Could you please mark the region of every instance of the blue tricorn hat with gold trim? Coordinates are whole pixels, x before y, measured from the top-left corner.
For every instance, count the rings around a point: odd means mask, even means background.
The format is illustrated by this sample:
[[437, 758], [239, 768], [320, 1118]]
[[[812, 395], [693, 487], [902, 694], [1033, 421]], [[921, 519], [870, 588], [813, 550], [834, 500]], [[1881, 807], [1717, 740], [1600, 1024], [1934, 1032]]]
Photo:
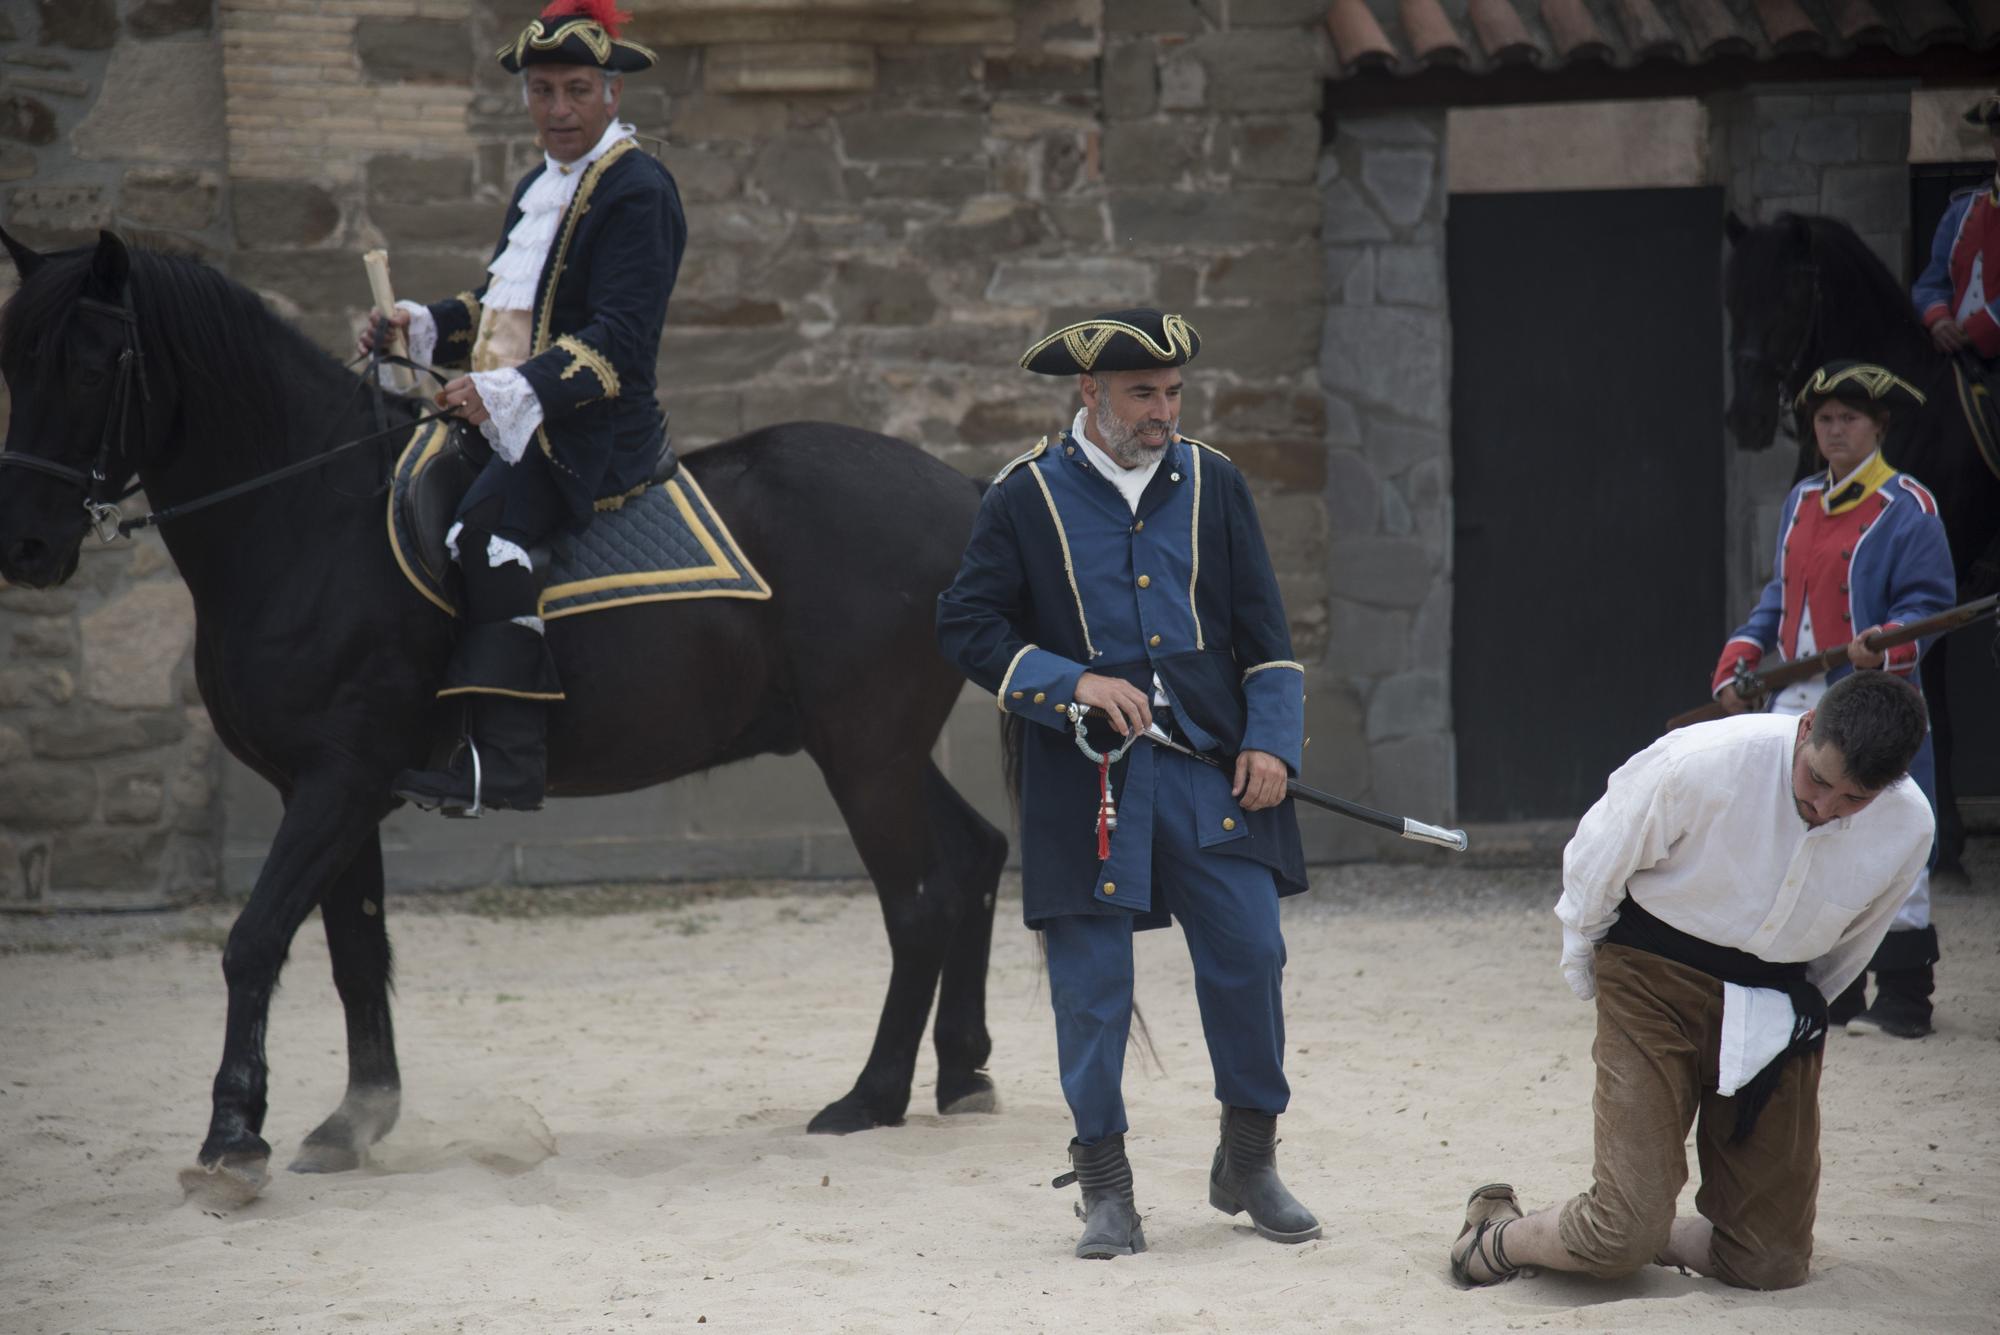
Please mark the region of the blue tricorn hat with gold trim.
[[498, 50], [497, 60], [508, 73], [519, 73], [536, 63], [594, 67], [616, 75], [650, 69], [658, 59], [652, 50], [619, 37], [620, 28], [632, 15], [617, 12], [614, 0], [553, 0], [538, 18], [530, 22], [512, 42]]
[[1183, 365], [1193, 360], [1202, 345], [1199, 335], [1183, 317], [1149, 308], [1135, 308], [1105, 313], [1061, 328], [1035, 343], [1020, 359], [1021, 368], [1040, 374], [1055, 376], [1158, 369]]
[[1837, 399], [1874, 411], [1900, 406], [1922, 406], [1927, 400], [1923, 393], [1885, 367], [1852, 359], [1844, 359], [1830, 362], [1816, 370], [1794, 398], [1794, 408], [1806, 412], [1816, 411], [1820, 404], [1829, 399]]
[[1965, 112], [1963, 118], [1968, 123], [1974, 125], [1982, 125], [1995, 132], [2000, 134], [2000, 89], [1987, 94]]

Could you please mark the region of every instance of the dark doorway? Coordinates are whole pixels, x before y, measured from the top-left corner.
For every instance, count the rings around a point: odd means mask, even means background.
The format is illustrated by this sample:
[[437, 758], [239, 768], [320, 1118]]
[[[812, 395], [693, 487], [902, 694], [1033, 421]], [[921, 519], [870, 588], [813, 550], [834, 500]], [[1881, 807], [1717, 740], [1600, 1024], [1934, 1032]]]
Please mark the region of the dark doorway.
[[[1969, 821], [1974, 814], [1962, 805], [1968, 799], [2000, 799], [2000, 749], [1990, 742], [2000, 735], [2000, 667], [1996, 667], [1993, 632], [1979, 627], [1949, 637], [1930, 652], [1949, 655], [1948, 671], [1950, 714], [1954, 739], [1953, 772], [1962, 812]], [[1906, 276], [1912, 283], [1929, 259], [1933, 236], [1951, 198], [1961, 191], [1986, 187], [1994, 177], [1994, 162], [1990, 161], [1918, 165], [1911, 166], [1911, 266]], [[1978, 823], [1990, 827], [1992, 812]]]
[[1716, 188], [1452, 196], [1446, 229], [1453, 354], [1452, 422], [1455, 508], [1453, 694], [1460, 818], [1483, 821], [1574, 817], [1596, 800], [1610, 771], [1659, 735], [1664, 718], [1700, 702], [1725, 626], [1722, 322], [1719, 307], [1723, 198]]

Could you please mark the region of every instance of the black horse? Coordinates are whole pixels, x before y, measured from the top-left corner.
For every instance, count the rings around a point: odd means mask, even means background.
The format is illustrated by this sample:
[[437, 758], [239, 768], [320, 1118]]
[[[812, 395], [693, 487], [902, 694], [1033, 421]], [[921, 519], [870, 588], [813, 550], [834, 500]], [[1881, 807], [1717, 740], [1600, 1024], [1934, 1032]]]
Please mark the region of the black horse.
[[[1771, 225], [1747, 226], [1731, 214], [1725, 230], [1732, 247], [1725, 272], [1725, 302], [1732, 330], [1733, 397], [1726, 417], [1739, 448], [1762, 451], [1772, 444], [1777, 422], [1815, 368], [1840, 357], [1882, 364], [1918, 387], [1927, 398], [1923, 409], [1894, 418], [1883, 449], [1889, 463], [1921, 480], [1937, 495], [1964, 600], [2000, 590], [2000, 481], [1982, 460], [1963, 412], [1951, 360], [1936, 350], [1901, 283], [1850, 227], [1834, 218], [1782, 214]], [[1954, 797], [1946, 654], [1928, 654], [1922, 677], [1934, 727], [1940, 871], [1959, 871], [1965, 835]], [[1810, 430], [1801, 426], [1796, 480], [1820, 466]]]
[[[812, 1118], [810, 1131], [847, 1132], [901, 1121], [934, 992], [940, 1111], [991, 1110], [984, 998], [996, 887], [1007, 840], [951, 787], [929, 756], [963, 683], [934, 647], [933, 599], [953, 576], [978, 503], [978, 486], [909, 444], [853, 428], [802, 422], [755, 431], [685, 461], [775, 593], [768, 601], [702, 600], [640, 604], [558, 622], [549, 638], [570, 697], [551, 714], [550, 792], [568, 797], [629, 791], [762, 753], [807, 752], [820, 767], [877, 889], [894, 959], [874, 1046], [852, 1090]], [[264, 866], [223, 950], [228, 1022], [207, 1137], [183, 1184], [215, 1194], [248, 1196], [267, 1178], [265, 1033], [269, 1007], [292, 937], [314, 906], [320, 908], [348, 1035], [349, 1078], [342, 1104], [304, 1140], [295, 1171], [353, 1168], [398, 1117], [401, 1085], [392, 1036], [379, 822], [393, 807], [389, 781], [457, 730], [456, 713], [432, 699], [451, 647], [450, 621], [406, 583], [384, 538], [383, 455], [362, 452], [161, 526], [169, 550], [194, 599], [197, 682], [221, 740], [281, 793], [286, 811]], [[128, 250], [107, 232], [96, 247], [42, 256], [1, 234], [22, 280], [0, 326], [0, 365], [13, 398], [0, 491], [0, 576], [42, 588], [73, 575], [89, 513], [135, 475], [156, 509], [191, 501], [377, 429], [359, 381], [230, 280], [190, 260]], [[410, 423], [422, 405], [395, 399], [389, 412]]]

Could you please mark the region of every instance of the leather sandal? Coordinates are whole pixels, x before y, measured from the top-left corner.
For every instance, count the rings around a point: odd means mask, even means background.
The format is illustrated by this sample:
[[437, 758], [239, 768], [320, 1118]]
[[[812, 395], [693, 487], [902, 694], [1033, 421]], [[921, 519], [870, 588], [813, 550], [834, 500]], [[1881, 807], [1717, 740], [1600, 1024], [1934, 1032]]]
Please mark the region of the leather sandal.
[[[1504, 1226], [1525, 1216], [1514, 1190], [1509, 1184], [1495, 1183], [1480, 1187], [1469, 1195], [1464, 1224], [1451, 1250], [1451, 1271], [1455, 1280], [1465, 1287], [1482, 1287], [1503, 1282], [1516, 1276], [1523, 1268], [1508, 1262], [1502, 1238]], [[1471, 1275], [1470, 1264], [1475, 1255], [1489, 1271], [1490, 1278], [1476, 1281]], [[1470, 1241], [1461, 1253], [1458, 1245], [1465, 1242], [1470, 1234]]]

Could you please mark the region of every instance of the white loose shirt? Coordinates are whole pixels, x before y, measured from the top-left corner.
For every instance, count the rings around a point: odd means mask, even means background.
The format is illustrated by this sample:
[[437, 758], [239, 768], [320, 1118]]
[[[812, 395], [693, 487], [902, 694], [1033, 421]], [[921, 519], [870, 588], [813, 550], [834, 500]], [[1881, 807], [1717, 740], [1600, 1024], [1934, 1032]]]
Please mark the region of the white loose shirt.
[[1856, 815], [1809, 828], [1795, 807], [1791, 779], [1797, 719], [1756, 712], [1672, 731], [1630, 759], [1610, 776], [1605, 793], [1583, 818], [1564, 855], [1564, 890], [1555, 911], [1565, 928], [1564, 967], [1576, 987], [1578, 966], [1588, 975], [1590, 944], [1604, 939], [1626, 894], [1666, 924], [1701, 939], [1776, 963], [1805, 962], [1808, 979], [1828, 997], [1836, 996], [1861, 973], [1928, 858], [1934, 832], [1933, 812], [1914, 782], [1899, 779]]

